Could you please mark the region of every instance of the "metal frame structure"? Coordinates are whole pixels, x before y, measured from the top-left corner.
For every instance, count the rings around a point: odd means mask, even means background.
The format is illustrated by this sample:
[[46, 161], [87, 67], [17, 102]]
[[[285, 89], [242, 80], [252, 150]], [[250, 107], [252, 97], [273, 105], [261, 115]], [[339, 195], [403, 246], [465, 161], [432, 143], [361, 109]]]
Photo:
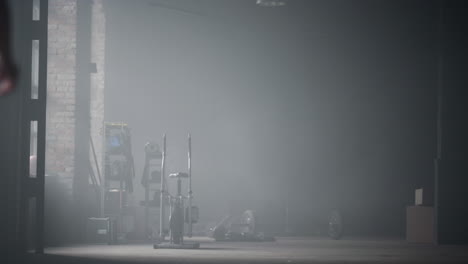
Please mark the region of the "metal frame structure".
[[191, 163], [191, 136], [189, 133], [188, 138], [188, 216], [189, 214], [188, 223], [188, 234], [187, 232], [188, 237], [192, 237], [192, 210], [192, 203], [193, 195], [192, 190]]
[[[150, 217], [150, 207], [159, 207], [160, 203], [156, 205], [150, 201], [150, 193], [153, 192], [153, 195], [157, 195], [156, 191], [160, 190], [160, 187], [153, 187], [153, 184], [161, 184], [161, 180], [162, 170], [164, 166], [163, 161], [163, 152], [160, 150], [158, 145], [152, 142], [147, 142], [145, 146], [145, 166], [143, 172], [142, 183], [144, 188], [145, 194], [143, 204], [145, 208], [145, 214], [144, 227], [145, 233], [148, 238], [153, 238], [153, 233], [150, 227], [149, 219]], [[155, 172], [151, 170], [159, 165], [160, 169], [159, 174], [159, 182], [152, 177], [153, 172]], [[154, 161], [159, 161], [159, 164], [155, 164], [154, 165]], [[165, 148], [165, 146], [162, 147]]]
[[[113, 237], [110, 242], [111, 243], [123, 242], [124, 240], [123, 223], [124, 213], [128, 200], [128, 196], [133, 186], [129, 180], [135, 178], [133, 157], [131, 151], [132, 147], [131, 142], [130, 129], [127, 124], [118, 122], [104, 122], [103, 149], [103, 159], [104, 163], [103, 170], [103, 183], [101, 187], [101, 194], [100, 198], [101, 204], [101, 217], [109, 217], [113, 227], [112, 233]], [[116, 152], [114, 152], [107, 146], [108, 138], [117, 132], [114, 131], [118, 131], [119, 136], [125, 135], [125, 139], [120, 143], [125, 145], [119, 146], [123, 148]], [[105, 201], [110, 198], [108, 195], [110, 190], [118, 190], [118, 212], [112, 212], [111, 208], [108, 208], [109, 205]], [[112, 172], [113, 174], [111, 160], [122, 162], [121, 166], [124, 166], [124, 172], [120, 172], [118, 179], [111, 176]], [[123, 197], [125, 192], [126, 198]]]
[[164, 235], [165, 219], [165, 205], [164, 200], [166, 196], [165, 192], [166, 188], [165, 177], [165, 172], [166, 152], [166, 136], [164, 133], [163, 140], [162, 160], [161, 163], [161, 176], [160, 203], [160, 223], [159, 233], [160, 239], [164, 238], [165, 234]]
[[[34, 249], [36, 253], [44, 253], [44, 224], [45, 170], [45, 144], [46, 122], [47, 76], [47, 62], [48, 0], [27, 0], [14, 4], [19, 6], [19, 10], [32, 10], [30, 19], [22, 21], [24, 40], [16, 47], [25, 52], [20, 60], [22, 87], [17, 91], [21, 96], [20, 117], [21, 126], [20, 131], [21, 144], [20, 151], [20, 185], [19, 233], [20, 247], [25, 251], [28, 247], [28, 238], [30, 234], [27, 227], [31, 219], [35, 219]], [[31, 144], [36, 144], [36, 172], [30, 172], [30, 156]], [[30, 202], [33, 198], [35, 202], [34, 215], [30, 214]], [[31, 129], [37, 126], [37, 134], [31, 141]]]
[[[179, 249], [195, 248], [199, 248], [200, 244], [198, 243], [190, 243], [184, 244], [183, 242], [185, 219], [184, 199], [188, 199], [188, 204], [187, 213], [189, 217], [187, 223], [188, 227], [187, 234], [188, 237], [192, 237], [192, 228], [193, 224], [192, 219], [192, 202], [193, 198], [191, 170], [191, 135], [188, 133], [188, 151], [187, 155], [188, 161], [188, 173], [173, 173], [169, 176], [177, 179], [177, 194], [175, 197], [170, 194], [167, 188], [165, 173], [166, 149], [166, 135], [164, 135], [163, 140], [162, 165], [161, 166], [161, 187], [160, 194], [161, 192], [160, 211], [160, 240], [164, 242], [165, 234], [164, 232], [166, 219], [165, 214], [166, 209], [165, 204], [166, 199], [170, 201], [170, 213], [171, 211], [170, 219], [172, 216], [173, 210], [173, 206], [177, 207], [182, 211], [180, 215], [182, 216], [182, 238], [176, 242], [174, 242], [172, 230], [170, 233], [170, 239], [169, 243], [161, 243], [152, 245], [155, 248], [175, 248]], [[188, 194], [186, 197], [181, 194], [181, 178], [188, 178]]]

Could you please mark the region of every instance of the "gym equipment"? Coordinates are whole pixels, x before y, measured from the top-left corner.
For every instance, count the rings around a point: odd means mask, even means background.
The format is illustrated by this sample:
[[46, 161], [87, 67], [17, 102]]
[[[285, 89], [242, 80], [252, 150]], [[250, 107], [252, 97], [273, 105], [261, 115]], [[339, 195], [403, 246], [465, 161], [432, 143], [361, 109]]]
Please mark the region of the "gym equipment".
[[115, 235], [110, 243], [121, 243], [125, 241], [127, 231], [124, 226], [124, 218], [127, 216], [125, 210], [128, 204], [128, 200], [129, 194], [133, 192], [133, 178], [135, 177], [134, 164], [132, 153], [130, 128], [124, 123], [116, 123], [106, 122], [104, 125], [104, 177], [103, 194], [101, 198], [102, 217], [109, 217], [111, 222], [115, 224]]
[[[195, 249], [200, 247], [200, 244], [195, 242], [189, 243], [184, 241], [184, 227], [187, 222], [187, 236], [192, 238], [192, 224], [198, 221], [198, 208], [192, 205], [193, 194], [191, 184], [191, 137], [189, 133], [188, 138], [188, 173], [180, 172], [169, 174], [169, 178], [177, 180], [177, 193], [174, 197], [169, 193], [166, 182], [165, 175], [165, 158], [166, 150], [165, 146], [166, 138], [164, 134], [164, 148], [162, 155], [160, 201], [160, 240], [163, 242], [152, 244], [154, 249], [162, 248], [179, 249]], [[169, 242], [164, 242], [166, 235], [165, 228], [165, 209], [165, 200], [169, 201], [170, 208], [169, 225]], [[182, 193], [182, 179], [188, 179], [188, 193], [185, 197]], [[187, 207], [184, 211], [184, 202], [186, 199], [188, 203]]]
[[86, 241], [93, 243], [112, 243], [113, 239], [112, 234], [113, 236], [112, 227], [112, 221], [110, 221], [110, 218], [98, 218], [92, 217], [87, 219], [86, 228]]
[[[164, 164], [163, 153], [165, 153], [166, 145], [165, 137], [164, 136], [163, 145], [163, 151], [161, 151], [159, 147], [156, 143], [150, 142], [146, 143], [145, 148], [145, 163], [142, 177], [141, 182], [145, 189], [145, 200], [140, 203], [145, 207], [145, 218], [144, 222], [145, 228], [145, 234], [151, 241], [154, 237], [154, 231], [158, 229], [153, 225], [150, 226], [150, 209], [159, 207], [161, 202], [160, 199], [160, 191], [161, 187], [159, 185], [161, 184], [163, 175], [162, 173], [164, 170]], [[150, 201], [150, 195], [152, 198]]]
[[250, 242], [254, 242], [275, 241], [275, 238], [271, 236], [267, 236], [262, 232], [258, 228], [258, 218], [256, 213], [252, 210], [246, 210], [240, 215], [234, 216], [228, 215], [223, 218], [212, 230], [212, 237], [217, 241], [231, 241]]

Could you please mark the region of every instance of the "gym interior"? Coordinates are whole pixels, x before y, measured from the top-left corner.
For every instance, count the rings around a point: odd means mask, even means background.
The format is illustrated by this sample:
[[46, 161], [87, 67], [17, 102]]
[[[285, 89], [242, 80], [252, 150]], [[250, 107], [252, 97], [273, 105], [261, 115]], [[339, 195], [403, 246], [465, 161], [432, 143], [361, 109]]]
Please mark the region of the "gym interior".
[[468, 152], [467, 101], [468, 37], [467, 8], [463, 1], [411, 0], [95, 0], [1, 0], [0, 101], [1, 123], [0, 258], [2, 263], [396, 263], [463, 263], [468, 261], [468, 206], [466, 200]]

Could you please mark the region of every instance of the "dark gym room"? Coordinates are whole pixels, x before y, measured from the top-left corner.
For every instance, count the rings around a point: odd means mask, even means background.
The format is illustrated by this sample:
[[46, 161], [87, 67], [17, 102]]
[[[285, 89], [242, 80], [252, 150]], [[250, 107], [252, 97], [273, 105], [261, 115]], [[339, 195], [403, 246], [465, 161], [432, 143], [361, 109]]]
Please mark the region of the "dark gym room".
[[0, 263], [421, 263], [468, 263], [468, 3], [460, 0], [31, 0], [0, 0]]

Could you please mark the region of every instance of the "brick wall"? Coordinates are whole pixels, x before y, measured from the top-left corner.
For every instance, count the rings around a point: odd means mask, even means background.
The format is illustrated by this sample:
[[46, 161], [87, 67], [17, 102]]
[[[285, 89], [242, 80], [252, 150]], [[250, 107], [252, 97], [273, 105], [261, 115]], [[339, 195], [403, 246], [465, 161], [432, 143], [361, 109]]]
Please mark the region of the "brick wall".
[[47, 90], [48, 94], [47, 103], [46, 163], [46, 174], [56, 174], [63, 181], [71, 194], [74, 171], [74, 151], [75, 109], [76, 66], [76, 0], [49, 0], [48, 37], [48, 85]]
[[[75, 115], [76, 63], [76, 44], [77, 0], [49, 0], [48, 53], [48, 81], [46, 155], [46, 173], [59, 176], [61, 182], [67, 186], [67, 191], [71, 193], [74, 173]], [[90, 111], [91, 133], [98, 156], [98, 162], [101, 162], [101, 153], [102, 145], [101, 134], [104, 115], [104, 74], [105, 20], [103, 9], [103, 0], [94, 0], [92, 8], [92, 29], [91, 50], [92, 62], [96, 63], [97, 72], [91, 74], [91, 94]]]

